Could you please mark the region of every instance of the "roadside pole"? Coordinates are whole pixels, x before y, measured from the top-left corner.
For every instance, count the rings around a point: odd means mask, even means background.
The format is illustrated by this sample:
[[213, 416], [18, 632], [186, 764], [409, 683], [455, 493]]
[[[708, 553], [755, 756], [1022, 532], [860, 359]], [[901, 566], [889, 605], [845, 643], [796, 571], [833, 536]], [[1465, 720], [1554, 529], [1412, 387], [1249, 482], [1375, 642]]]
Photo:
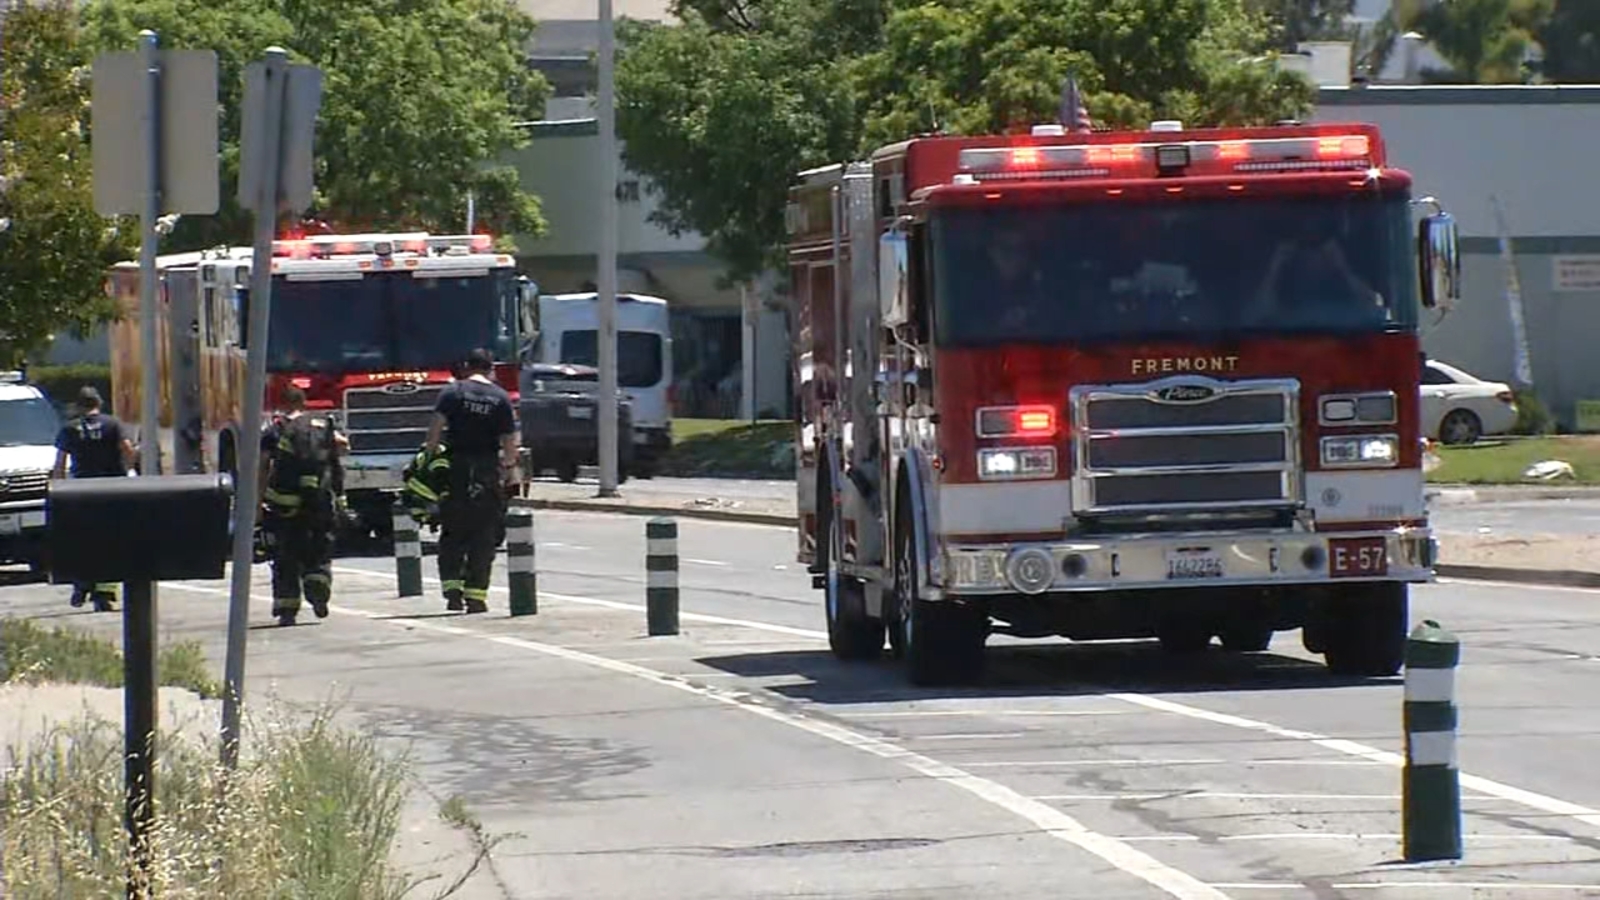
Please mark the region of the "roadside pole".
[[[139, 436], [142, 475], [155, 480], [160, 476], [160, 311], [157, 306], [159, 225], [162, 213], [211, 215], [220, 207], [217, 144], [217, 67], [213, 50], [162, 51], [155, 31], [140, 31], [138, 51], [103, 53], [93, 60], [91, 106], [93, 189], [96, 212], [108, 216], [137, 214], [140, 223], [139, 288], [140, 377]], [[126, 816], [132, 862], [126, 888], [129, 898], [151, 897], [152, 850], [148, 839], [155, 818], [154, 796], [157, 689], [157, 595], [154, 578], [124, 578], [123, 619]]]
[[245, 73], [239, 202], [256, 215], [248, 313], [246, 386], [241, 398], [238, 488], [234, 504], [233, 545], [227, 650], [222, 719], [221, 762], [230, 771], [237, 764], [253, 563], [253, 532], [260, 497], [261, 427], [270, 319], [272, 244], [280, 211], [301, 211], [310, 204], [312, 179], [312, 139], [321, 93], [321, 71], [312, 66], [288, 64], [285, 49], [268, 47], [263, 61], [249, 64]]
[[598, 58], [599, 94], [598, 121], [601, 187], [597, 265], [598, 322], [599, 420], [599, 498], [617, 497], [619, 441], [632, 437], [618, 434], [616, 299], [617, 263], [617, 153], [615, 133], [614, 62], [614, 26], [611, 0], [598, 0], [600, 37]]

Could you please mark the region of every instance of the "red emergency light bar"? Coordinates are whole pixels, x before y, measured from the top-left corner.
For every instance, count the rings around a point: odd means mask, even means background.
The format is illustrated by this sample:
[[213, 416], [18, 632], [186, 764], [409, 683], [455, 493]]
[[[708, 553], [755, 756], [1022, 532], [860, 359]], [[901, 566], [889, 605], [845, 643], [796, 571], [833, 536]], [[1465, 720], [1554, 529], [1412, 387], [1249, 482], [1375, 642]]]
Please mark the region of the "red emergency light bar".
[[1374, 166], [1372, 142], [1365, 134], [1347, 134], [1223, 140], [1184, 140], [1175, 133], [1173, 139], [1130, 143], [1028, 144], [1004, 147], [963, 148], [958, 153], [958, 180], [995, 181], [1035, 180], [1055, 178], [1138, 177], [1177, 171], [1197, 175], [1362, 169]]
[[431, 253], [488, 253], [493, 251], [493, 237], [487, 234], [443, 236], [431, 236], [425, 232], [390, 234], [324, 235], [307, 238], [292, 237], [272, 242], [273, 256], [300, 259], [327, 258], [338, 256], [361, 255], [390, 256], [396, 253], [426, 254]]

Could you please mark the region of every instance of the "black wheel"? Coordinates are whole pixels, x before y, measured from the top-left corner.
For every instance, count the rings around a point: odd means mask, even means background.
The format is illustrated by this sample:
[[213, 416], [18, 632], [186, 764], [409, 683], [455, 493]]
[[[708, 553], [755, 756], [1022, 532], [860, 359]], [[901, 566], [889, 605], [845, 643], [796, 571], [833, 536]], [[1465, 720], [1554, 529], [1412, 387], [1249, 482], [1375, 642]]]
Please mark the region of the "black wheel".
[[576, 461], [568, 460], [564, 460], [555, 465], [555, 469], [558, 479], [565, 483], [572, 483], [576, 481], [579, 475], [579, 465]]
[[1246, 623], [1240, 623], [1226, 627], [1219, 636], [1223, 648], [1228, 651], [1243, 653], [1263, 652], [1268, 650], [1275, 632], [1270, 626]]
[[[859, 579], [842, 573], [840, 569], [843, 547], [842, 529], [834, 526], [834, 516], [830, 513], [823, 521], [824, 534], [818, 548], [824, 553], [823, 566], [825, 573], [825, 608], [830, 648], [836, 658], [846, 661], [873, 660], [881, 654], [884, 643], [884, 623], [867, 615], [865, 604], [865, 587]], [[831, 502], [819, 497], [819, 506]]]
[[1209, 647], [1212, 635], [1210, 629], [1196, 623], [1188, 622], [1161, 624], [1157, 629], [1157, 636], [1163, 650], [1168, 653], [1182, 655], [1191, 655], [1203, 652]]
[[918, 596], [915, 538], [910, 525], [903, 521], [897, 522], [894, 591], [894, 626], [897, 631], [900, 653], [905, 659], [909, 680], [916, 686], [943, 686], [968, 684], [980, 681], [984, 669], [988, 619], [986, 611], [980, 607], [957, 601], [931, 602]]
[[1348, 586], [1330, 603], [1322, 642], [1325, 661], [1330, 672], [1339, 675], [1365, 677], [1388, 677], [1397, 674], [1403, 666], [1408, 623], [1409, 589], [1405, 583], [1372, 583]]
[[1458, 409], [1450, 412], [1442, 420], [1439, 431], [1441, 442], [1448, 445], [1461, 445], [1475, 443], [1482, 435], [1483, 431], [1481, 419], [1470, 410]]

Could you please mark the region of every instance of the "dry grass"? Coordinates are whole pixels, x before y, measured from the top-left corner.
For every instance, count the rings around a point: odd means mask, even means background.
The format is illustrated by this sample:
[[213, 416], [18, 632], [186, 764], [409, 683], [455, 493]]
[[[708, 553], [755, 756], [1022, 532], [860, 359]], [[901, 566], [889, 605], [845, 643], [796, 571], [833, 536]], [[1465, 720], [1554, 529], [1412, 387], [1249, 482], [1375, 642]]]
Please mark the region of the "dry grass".
[[[39, 682], [85, 684], [116, 688], [123, 684], [123, 660], [118, 646], [103, 638], [70, 628], [45, 628], [30, 620], [8, 617], [0, 620], [0, 683], [20, 683]], [[220, 697], [221, 686], [212, 674], [198, 642], [189, 640], [160, 647], [157, 671], [161, 685], [185, 688], [204, 698]]]
[[[407, 895], [411, 886], [387, 863], [406, 793], [406, 762], [381, 752], [375, 738], [336, 728], [331, 707], [325, 706], [309, 717], [271, 707], [267, 716], [250, 715], [245, 737], [247, 754], [224, 787], [215, 740], [197, 740], [171, 728], [162, 732], [158, 750], [152, 895], [164, 898], [316, 898], [320, 900], [389, 900]], [[0, 895], [17, 900], [122, 896], [128, 845], [123, 830], [123, 741], [120, 725], [82, 716], [22, 748], [14, 748], [0, 784]]]

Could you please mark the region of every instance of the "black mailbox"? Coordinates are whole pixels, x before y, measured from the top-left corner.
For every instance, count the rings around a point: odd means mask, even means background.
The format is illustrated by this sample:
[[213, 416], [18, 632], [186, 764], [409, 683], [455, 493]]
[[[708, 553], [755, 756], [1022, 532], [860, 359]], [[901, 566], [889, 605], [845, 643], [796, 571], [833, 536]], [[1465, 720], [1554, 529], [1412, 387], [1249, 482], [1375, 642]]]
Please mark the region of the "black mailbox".
[[132, 582], [222, 578], [231, 549], [230, 518], [234, 485], [226, 474], [192, 474], [186, 475], [87, 478], [51, 481], [47, 499], [47, 551], [52, 583], [93, 582]]

